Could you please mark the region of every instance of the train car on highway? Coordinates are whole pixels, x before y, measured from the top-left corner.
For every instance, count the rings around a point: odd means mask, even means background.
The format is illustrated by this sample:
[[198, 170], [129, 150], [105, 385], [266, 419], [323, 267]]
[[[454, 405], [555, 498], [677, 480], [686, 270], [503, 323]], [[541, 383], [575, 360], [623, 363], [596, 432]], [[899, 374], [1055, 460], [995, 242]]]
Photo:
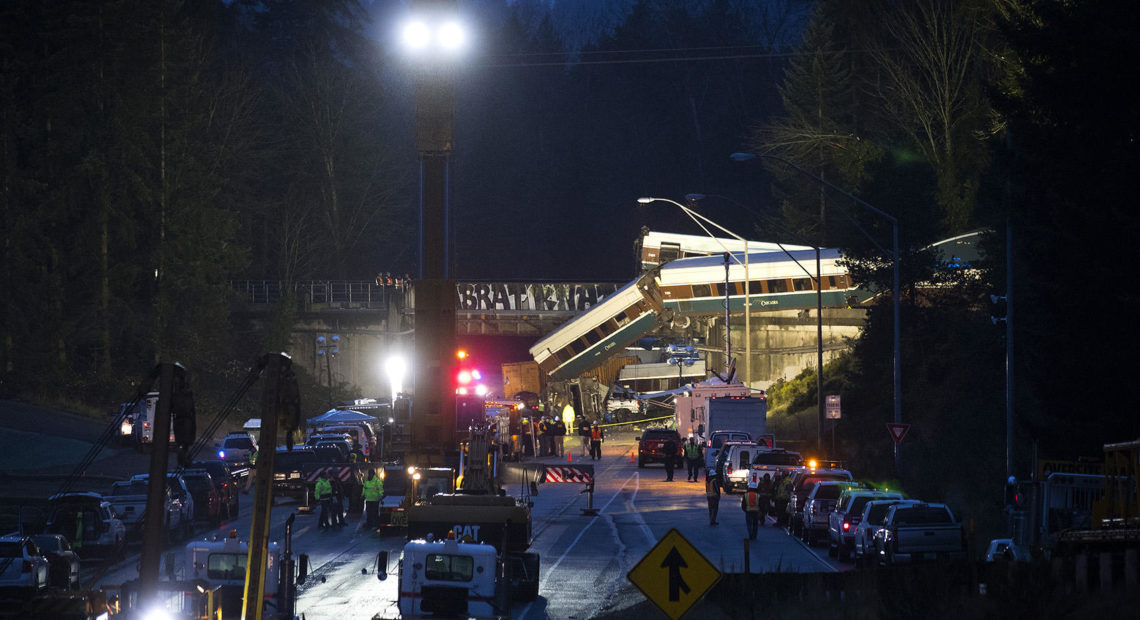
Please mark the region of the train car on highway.
[[530, 348], [530, 353], [542, 371], [555, 380], [570, 379], [595, 366], [603, 359], [620, 351], [656, 326], [657, 314], [655, 307], [661, 298], [654, 294], [657, 285], [651, 275], [629, 283], [616, 291], [578, 317], [543, 338]]

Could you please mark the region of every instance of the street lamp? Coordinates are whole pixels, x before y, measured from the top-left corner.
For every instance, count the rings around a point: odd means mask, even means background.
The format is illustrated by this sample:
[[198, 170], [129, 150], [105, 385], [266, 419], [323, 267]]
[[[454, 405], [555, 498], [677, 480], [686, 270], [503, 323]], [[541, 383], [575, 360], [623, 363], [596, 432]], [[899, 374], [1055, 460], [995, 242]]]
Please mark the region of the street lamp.
[[[745, 344], [745, 383], [750, 389], [752, 380], [751, 369], [750, 293], [749, 252], [747, 239], [727, 229], [701, 214], [678, 202], [667, 198], [642, 197], [637, 199], [639, 204], [649, 204], [653, 202], [665, 202], [675, 205], [683, 211], [705, 232], [725, 250], [726, 258], [726, 271], [729, 256], [744, 266], [745, 282], [744, 286]], [[744, 259], [743, 263], [729, 252], [719, 241], [717, 237], [708, 230], [702, 222], [708, 223], [721, 231], [742, 242], [744, 246]], [[729, 367], [731, 360], [729, 317], [729, 285], [726, 272], [725, 300], [725, 367]]]
[[685, 366], [691, 367], [700, 359], [700, 355], [693, 346], [678, 347], [677, 345], [670, 345], [666, 350], [667, 362], [678, 367], [679, 374], [678, 389], [683, 385], [683, 370]]
[[[807, 244], [815, 250], [816, 258], [816, 272], [814, 276], [780, 243], [776, 241], [776, 245], [814, 281], [817, 294], [817, 414], [817, 453], [822, 455], [822, 429], [824, 424], [825, 412], [822, 393], [823, 389], [823, 347], [822, 324], [822, 289], [821, 266], [821, 247], [817, 244]], [[760, 215], [741, 203], [722, 195], [713, 195], [735, 205], [757, 216]], [[706, 195], [698, 193], [691, 193], [686, 195], [687, 200], [694, 202], [704, 199]], [[767, 222], [766, 226], [772, 226], [774, 222]]]
[[[898, 219], [835, 185], [805, 170], [793, 162], [775, 155], [737, 152], [730, 155], [731, 160], [741, 162], [759, 158], [777, 161], [792, 168], [797, 172], [846, 196], [858, 204], [887, 219], [892, 224], [892, 251], [893, 273], [892, 299], [893, 303], [893, 419], [895, 424], [902, 424], [901, 391], [900, 333], [900, 259], [898, 237]], [[894, 442], [894, 458], [897, 472], [901, 470], [899, 443]], [[867, 235], [874, 244], [874, 239]]]

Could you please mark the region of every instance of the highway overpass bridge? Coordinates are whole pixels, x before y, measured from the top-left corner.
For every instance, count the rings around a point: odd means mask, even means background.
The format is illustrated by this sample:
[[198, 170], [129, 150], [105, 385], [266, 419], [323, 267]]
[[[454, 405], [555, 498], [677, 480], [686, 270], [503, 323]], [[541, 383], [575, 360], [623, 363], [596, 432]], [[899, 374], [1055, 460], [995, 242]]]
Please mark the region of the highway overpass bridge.
[[[736, 358], [744, 353], [744, 337], [751, 338], [753, 386], [763, 388], [780, 378], [790, 377], [815, 364], [817, 316], [814, 250], [755, 252], [749, 247], [750, 270], [745, 268], [742, 252], [734, 252], [728, 288], [721, 256], [678, 250], [679, 259], [654, 267], [632, 282], [521, 282], [461, 281], [456, 283], [457, 334], [461, 336], [511, 336], [532, 340], [531, 356], [554, 378], [566, 379], [589, 370], [644, 336], [699, 343], [710, 368], [723, 368], [724, 304], [726, 288], [730, 302], [729, 335]], [[302, 281], [288, 287], [279, 281], [235, 281], [234, 317], [250, 331], [261, 331], [289, 303], [294, 323], [291, 351], [295, 361], [324, 376], [331, 372], [335, 382], [352, 383], [368, 394], [387, 394], [388, 388], [382, 361], [394, 351], [411, 354], [415, 309], [415, 282], [383, 286], [371, 281]], [[845, 349], [847, 339], [857, 336], [866, 314], [861, 306], [874, 295], [853, 285], [834, 250], [823, 250], [822, 313], [825, 361]], [[967, 265], [977, 257], [977, 232], [936, 243], [946, 262]], [[336, 334], [341, 338], [340, 354], [332, 360], [317, 355], [316, 337]], [[751, 331], [746, 336], [743, 321], [745, 299], [751, 300]], [[655, 290], [637, 291], [637, 282], [651, 282]]]

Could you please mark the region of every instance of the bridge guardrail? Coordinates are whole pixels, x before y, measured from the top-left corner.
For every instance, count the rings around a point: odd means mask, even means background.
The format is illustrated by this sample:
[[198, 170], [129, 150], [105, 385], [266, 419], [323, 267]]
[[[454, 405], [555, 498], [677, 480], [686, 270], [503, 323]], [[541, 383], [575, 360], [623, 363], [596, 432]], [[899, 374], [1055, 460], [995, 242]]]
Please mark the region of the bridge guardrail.
[[[340, 280], [309, 280], [293, 282], [292, 288], [297, 301], [307, 307], [315, 305], [332, 305], [350, 308], [382, 309], [387, 307], [388, 296], [393, 293], [394, 286], [378, 285], [370, 281]], [[239, 294], [241, 302], [255, 305], [280, 303], [285, 296], [286, 284], [278, 280], [231, 280], [231, 287]]]

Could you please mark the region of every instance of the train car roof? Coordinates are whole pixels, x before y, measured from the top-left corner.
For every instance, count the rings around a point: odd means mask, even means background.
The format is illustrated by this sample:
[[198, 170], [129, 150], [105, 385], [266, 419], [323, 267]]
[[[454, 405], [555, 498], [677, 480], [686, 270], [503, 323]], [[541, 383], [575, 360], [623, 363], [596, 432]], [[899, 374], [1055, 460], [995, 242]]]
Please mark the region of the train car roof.
[[[755, 265], [790, 262], [792, 258], [806, 264], [809, 260], [814, 264], [815, 256], [815, 250], [790, 250], [786, 253], [782, 251], [748, 251], [748, 261], [750, 265]], [[723, 268], [724, 262], [723, 255], [684, 258], [671, 261], [661, 267], [662, 273], [673, 270], [680, 269], [710, 267], [718, 267]], [[841, 258], [840, 250], [829, 248], [823, 248], [820, 254], [821, 260], [833, 260]], [[733, 266], [744, 262], [744, 252], [731, 252]]]

